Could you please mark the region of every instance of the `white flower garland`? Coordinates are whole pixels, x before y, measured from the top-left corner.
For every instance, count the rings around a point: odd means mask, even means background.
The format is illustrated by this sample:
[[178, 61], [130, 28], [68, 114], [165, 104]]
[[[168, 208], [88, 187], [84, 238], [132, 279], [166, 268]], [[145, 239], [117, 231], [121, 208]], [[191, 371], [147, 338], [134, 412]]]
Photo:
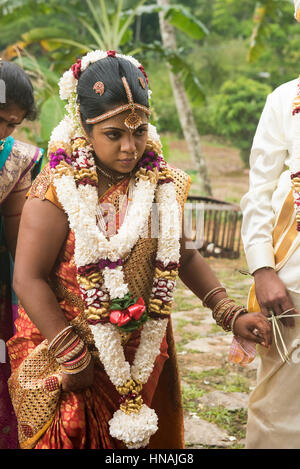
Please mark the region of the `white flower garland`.
[[131, 370], [131, 374], [132, 378], [145, 384], [148, 380], [154, 366], [154, 362], [160, 351], [160, 346], [166, 331], [168, 319], [162, 319], [158, 320], [150, 320], [146, 322], [141, 333], [141, 343], [136, 353], [134, 361]]
[[[141, 333], [140, 345], [136, 353], [134, 361], [130, 370], [130, 365], [125, 359], [120, 336], [118, 332], [114, 326], [110, 324], [99, 324], [90, 326], [94, 336], [96, 346], [99, 352], [100, 358], [108, 375], [115, 386], [124, 386], [130, 378], [145, 384], [153, 370], [155, 360], [160, 351], [160, 346], [166, 331], [168, 319], [161, 320], [150, 320], [146, 322]], [[152, 434], [157, 431], [157, 417], [154, 411], [143, 404], [138, 414], [133, 414], [127, 415], [120, 410], [114, 413], [113, 418], [109, 421], [110, 431], [112, 436], [125, 442], [129, 448], [139, 448], [147, 445]]]
[[130, 378], [130, 364], [126, 361], [123, 348], [121, 344], [121, 337], [116, 327], [109, 323], [104, 324], [90, 325], [90, 327], [94, 337], [95, 343], [99, 353], [100, 359], [111, 381], [116, 387], [124, 385]]
[[174, 183], [169, 183], [162, 186], [158, 192], [156, 200], [159, 205], [160, 221], [161, 232], [159, 239], [157, 255], [157, 259], [163, 259], [166, 265], [171, 262], [179, 262], [180, 256], [180, 247], [178, 240], [181, 235], [181, 223], [180, 210], [176, 198], [176, 192]]
[[[157, 262], [165, 268], [172, 267], [168, 278], [156, 278], [154, 282], [149, 310], [168, 313], [172, 302], [175, 283], [174, 276], [180, 255], [179, 239], [181, 231], [180, 212], [176, 197], [175, 186], [171, 179], [156, 186], [158, 180], [151, 171], [137, 178], [132, 193], [132, 200], [118, 233], [107, 239], [97, 226], [96, 216], [98, 200], [97, 188], [93, 184], [78, 185], [77, 180], [80, 176], [80, 170], [84, 169], [91, 179], [96, 178], [95, 164], [90, 147], [81, 144], [79, 139], [79, 148], [73, 149], [71, 165], [66, 158], [64, 162], [54, 161], [52, 166], [53, 180], [59, 200], [68, 216], [69, 224], [75, 235], [75, 251], [74, 258], [77, 268], [97, 264], [101, 259], [116, 263], [127, 257], [140, 237], [150, 215], [155, 195], [159, 204], [160, 224], [160, 235], [158, 241]], [[112, 324], [99, 322], [90, 326], [101, 361], [112, 383], [118, 388], [123, 389], [133, 380], [139, 395], [139, 385], [146, 384], [153, 369], [156, 357], [160, 354], [160, 346], [166, 331], [168, 320], [166, 314], [157, 319], [148, 319], [142, 329], [140, 342], [132, 366], [126, 361], [118, 328]], [[150, 438], [157, 430], [157, 415], [144, 404], [139, 404], [135, 413], [118, 410], [109, 423], [111, 436], [121, 440], [130, 448], [146, 447]], [[103, 282], [98, 276], [89, 286], [86, 279], [81, 277], [80, 290], [87, 307], [95, 310], [109, 300], [124, 298], [129, 291], [124, 279], [122, 263], [100, 269], [103, 276]], [[68, 114], [52, 133], [49, 146], [59, 153], [58, 147], [67, 153], [72, 147], [72, 139], [76, 138], [83, 139], [84, 132], [80, 127], [76, 105], [76, 91], [77, 81], [70, 70], [65, 73], [60, 81], [60, 97], [70, 101], [66, 107]], [[81, 71], [85, 70], [89, 64], [106, 57], [108, 53], [101, 51], [88, 53], [81, 61]], [[155, 127], [149, 125], [149, 136], [156, 141], [156, 149], [161, 147]], [[131, 61], [135, 66], [140, 67], [139, 63], [131, 57], [116, 55]]]
[[293, 188], [294, 204], [296, 216], [297, 230], [300, 231], [300, 165], [299, 148], [300, 140], [299, 136], [300, 122], [300, 76], [297, 85], [297, 94], [294, 99], [292, 112], [293, 116], [294, 139], [293, 140], [292, 151], [291, 166], [290, 170], [292, 185]]
[[151, 436], [158, 430], [158, 419], [154, 410], [143, 404], [138, 414], [132, 414], [128, 415], [119, 410], [115, 413], [113, 419], [109, 420], [110, 429], [110, 433], [113, 437], [123, 441], [129, 449], [138, 449], [147, 446]]

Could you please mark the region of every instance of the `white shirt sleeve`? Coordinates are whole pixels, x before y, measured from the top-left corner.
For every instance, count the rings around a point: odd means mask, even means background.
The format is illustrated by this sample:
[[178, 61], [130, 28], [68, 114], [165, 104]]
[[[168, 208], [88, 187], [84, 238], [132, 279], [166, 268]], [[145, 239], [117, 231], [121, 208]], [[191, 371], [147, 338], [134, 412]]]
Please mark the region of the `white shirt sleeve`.
[[[243, 214], [242, 231], [242, 237], [250, 273], [252, 273], [263, 266], [275, 267], [274, 254], [272, 242], [272, 235], [276, 215], [272, 206], [272, 197], [277, 185], [288, 155], [288, 146], [283, 123], [284, 117], [282, 110], [282, 101], [277, 90], [268, 96], [268, 97], [256, 131], [250, 156], [249, 191], [241, 200], [241, 206]], [[286, 102], [285, 106], [290, 108]]]

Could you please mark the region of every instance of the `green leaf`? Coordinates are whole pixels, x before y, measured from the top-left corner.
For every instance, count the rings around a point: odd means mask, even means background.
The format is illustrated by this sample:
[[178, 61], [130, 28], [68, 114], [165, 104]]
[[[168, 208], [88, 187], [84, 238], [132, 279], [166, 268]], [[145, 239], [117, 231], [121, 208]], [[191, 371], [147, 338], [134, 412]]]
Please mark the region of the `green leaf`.
[[141, 6], [137, 8], [136, 13], [137, 15], [157, 13], [163, 11], [165, 19], [171, 24], [178, 29], [182, 31], [190, 37], [194, 39], [201, 39], [207, 35], [209, 31], [203, 23], [199, 20], [186, 8], [180, 4], [176, 5], [169, 6], [163, 7], [159, 7], [156, 3], [151, 5]]
[[280, 14], [280, 4], [275, 0], [262, 0], [256, 3], [254, 15], [253, 20], [254, 25], [250, 41], [250, 47], [248, 53], [248, 61], [253, 62], [257, 60], [263, 51], [266, 37], [269, 31], [271, 22], [270, 20], [274, 19], [275, 20], [276, 16]]
[[146, 0], [140, 0], [138, 4], [132, 11], [129, 11], [125, 13], [125, 17], [126, 17], [125, 21], [122, 25], [120, 29], [119, 28], [118, 39], [119, 43], [120, 43], [125, 33], [133, 22], [137, 14], [138, 9], [144, 4]]
[[28, 44], [35, 42], [39, 42], [47, 40], [50, 42], [52, 40], [56, 45], [57, 48], [60, 43], [60, 47], [64, 44], [70, 45], [79, 48], [83, 52], [87, 52], [92, 50], [90, 46], [85, 43], [81, 43], [73, 40], [73, 36], [69, 38], [65, 30], [57, 28], [58, 29], [52, 28], [34, 28], [26, 33], [22, 34], [22, 39]]
[[169, 21], [173, 26], [182, 31], [190, 37], [194, 39], [203, 39], [209, 32], [208, 30], [201, 21], [197, 19], [185, 8], [181, 6], [175, 7], [170, 7], [167, 11], [165, 15], [165, 19]]
[[97, 44], [97, 46], [101, 48], [102, 49], [104, 49], [104, 44], [102, 38], [103, 36], [102, 31], [100, 28], [99, 31], [98, 31], [90, 25], [90, 23], [79, 17], [78, 20], [79, 21], [81, 22], [95, 40]]
[[203, 87], [193, 69], [191, 65], [184, 60], [184, 52], [180, 50], [172, 50], [163, 48], [161, 44], [155, 41], [152, 45], [143, 45], [144, 49], [154, 51], [159, 54], [161, 58], [169, 63], [172, 72], [176, 75], [180, 76], [183, 81], [184, 87], [190, 99], [196, 104], [201, 105], [205, 102], [206, 98], [205, 92]]
[[65, 33], [65, 31], [61, 28], [50, 28], [44, 27], [42, 28], [35, 28], [23, 34], [22, 35], [23, 40], [29, 43], [42, 40], [49, 39], [54, 39], [61, 36], [64, 37]]
[[110, 306], [110, 309], [111, 311], [116, 310], [121, 310], [123, 309], [121, 304], [117, 303], [113, 303], [113, 301]]
[[122, 298], [117, 298], [111, 301], [110, 310], [114, 310], [116, 309], [120, 310], [125, 309], [129, 306], [135, 303], [131, 293], [129, 292]]
[[[120, 41], [119, 45], [122, 46], [131, 42], [133, 36], [133, 32], [132, 29], [129, 28], [125, 30], [123, 34], [120, 38], [119, 41]], [[133, 55], [132, 51], [131, 54], [132, 55]]]
[[148, 320], [148, 316], [146, 312], [146, 310], [138, 321], [137, 321], [133, 319], [127, 324], [123, 326], [119, 327], [120, 330], [126, 332], [133, 332], [133, 331], [138, 329]]

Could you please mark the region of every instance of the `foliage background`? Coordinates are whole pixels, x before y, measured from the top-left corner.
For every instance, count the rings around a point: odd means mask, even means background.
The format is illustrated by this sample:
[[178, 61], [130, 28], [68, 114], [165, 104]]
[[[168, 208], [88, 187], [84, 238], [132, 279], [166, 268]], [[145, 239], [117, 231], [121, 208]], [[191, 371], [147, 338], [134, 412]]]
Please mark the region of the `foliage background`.
[[[238, 148], [246, 167], [248, 163], [248, 155], [257, 122], [268, 93], [283, 82], [296, 78], [299, 73], [300, 45], [300, 27], [293, 18], [293, 2], [289, 0], [262, 0], [259, 6], [266, 5], [269, 13], [264, 20], [252, 59], [248, 60], [252, 34], [255, 27], [255, 13], [258, 3], [254, 0], [243, 0], [241, 8], [241, 0], [185, 0], [182, 4], [189, 13], [204, 24], [210, 33], [196, 41], [177, 29], [178, 53], [193, 69], [202, 86], [206, 99], [204, 104], [192, 101], [192, 108], [200, 134], [221, 137]], [[95, 19], [87, 6], [98, 4], [98, 0], [50, 0], [46, 2], [39, 0], [1, 0], [0, 5], [0, 50], [3, 55], [18, 60], [30, 73], [35, 83], [38, 104], [40, 108], [40, 131], [27, 128], [28, 138], [45, 147], [51, 130], [63, 113], [63, 104], [58, 100], [57, 85], [59, 77], [84, 50], [80, 45], [95, 47], [95, 37], [91, 36], [85, 25], [95, 26]], [[146, 0], [143, 4], [143, 14], [135, 18], [121, 41], [119, 49], [125, 53], [134, 50], [136, 56], [143, 64], [148, 73], [153, 94], [152, 104], [159, 133], [171, 133], [180, 139], [182, 135], [166, 64], [156, 46], [161, 43], [158, 17], [154, 1]], [[105, 3], [111, 19], [116, 15], [119, 0], [99, 1], [99, 5]], [[126, 21], [124, 13], [134, 9], [138, 2], [130, 0], [123, 0], [122, 5], [123, 15], [119, 21]], [[26, 45], [21, 58], [13, 57], [11, 44]], [[72, 41], [79, 45], [59, 43], [62, 38]], [[177, 1], [171, 1], [171, 5], [179, 5]]]

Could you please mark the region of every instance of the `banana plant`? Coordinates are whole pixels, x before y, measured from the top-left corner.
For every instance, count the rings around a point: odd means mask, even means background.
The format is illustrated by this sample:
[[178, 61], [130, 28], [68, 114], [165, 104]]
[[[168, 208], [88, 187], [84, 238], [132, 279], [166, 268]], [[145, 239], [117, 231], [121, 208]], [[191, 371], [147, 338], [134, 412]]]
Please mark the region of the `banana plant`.
[[[128, 50], [132, 37], [132, 25], [137, 17], [145, 14], [158, 13], [163, 10], [165, 18], [177, 29], [183, 32], [194, 40], [201, 40], [208, 34], [208, 30], [203, 23], [199, 20], [186, 8], [180, 4], [161, 7], [156, 4], [144, 5], [147, 0], [141, 0], [132, 8], [124, 8], [124, 0], [117, 0], [108, 2], [104, 0], [72, 0], [50, 0], [47, 4], [40, 2], [36, 2], [37, 10], [43, 17], [47, 15], [49, 26], [34, 27], [21, 35], [17, 42], [6, 47], [2, 56], [10, 60], [17, 55], [19, 50], [24, 51], [31, 45], [39, 43], [52, 63], [52, 68], [59, 74], [65, 69], [65, 65], [74, 62], [77, 56], [95, 49], [113, 50], [120, 50], [124, 47], [129, 55], [138, 55], [147, 50], [154, 50], [161, 58], [179, 71], [180, 67], [186, 88], [191, 99], [204, 100], [204, 95], [202, 87], [191, 66], [181, 57], [185, 56], [181, 50], [173, 51], [166, 51], [160, 43], [147, 44], [139, 44], [136, 48]], [[28, 9], [28, 4], [34, 0], [0, 0], [0, 12], [2, 16], [0, 20], [0, 28], [7, 26], [7, 19], [10, 18], [10, 23], [18, 20], [22, 8], [22, 17], [32, 14], [32, 10]], [[67, 15], [70, 19], [67, 24], [61, 20]], [[4, 7], [8, 8], [5, 15]], [[37, 21], [41, 18], [37, 15]]]
[[[291, 14], [293, 10], [293, 0], [261, 0], [258, 2], [256, 2], [253, 19], [253, 29], [252, 34], [250, 40], [250, 46], [248, 52], [248, 61], [251, 62], [256, 61], [263, 51], [265, 46], [265, 42], [268, 36], [270, 24], [276, 20], [276, 18], [280, 17], [281, 13], [282, 6], [287, 3], [291, 4]], [[292, 20], [292, 14], [291, 16], [291, 22]]]
[[[5, 32], [7, 27], [14, 23], [21, 27], [27, 18], [28, 24], [32, 24], [32, 8], [35, 3], [36, 21], [34, 26], [26, 32], [22, 33], [18, 41], [7, 46], [2, 56], [10, 60], [21, 53], [26, 55], [25, 51], [35, 44], [40, 44], [44, 56], [48, 57], [50, 62], [50, 68], [54, 73], [59, 74], [80, 55], [96, 49], [112, 49], [139, 56], [148, 50], [155, 51], [162, 59], [170, 64], [174, 73], [180, 73], [189, 96], [193, 101], [202, 102], [205, 98], [203, 89], [190, 64], [184, 60], [184, 54], [183, 50], [169, 51], [164, 49], [161, 43], [145, 44], [140, 43], [134, 49], [130, 48], [132, 44], [132, 31], [131, 27], [138, 16], [146, 14], [163, 12], [166, 19], [177, 29], [183, 32], [194, 40], [202, 40], [208, 33], [207, 27], [186, 8], [180, 4], [161, 7], [156, 4], [144, 5], [147, 0], [140, 0], [136, 2], [133, 8], [126, 8], [125, 0], [48, 0], [48, 2], [28, 0], [0, 0], [0, 30]], [[56, 106], [52, 98], [51, 105], [48, 97], [44, 100], [52, 111], [52, 116], [60, 116], [60, 111], [53, 112]], [[38, 70], [38, 64], [28, 58], [24, 63], [25, 68], [34, 66]], [[44, 78], [47, 83], [49, 75], [45, 70]], [[46, 104], [42, 100], [40, 105]]]
[[[56, 8], [47, 12], [50, 19], [53, 14], [60, 13], [61, 17], [66, 16], [71, 20], [66, 25], [61, 19], [57, 22], [57, 26], [34, 27], [21, 35], [21, 39], [14, 44], [8, 46], [4, 52], [4, 56], [10, 59], [16, 54], [14, 49], [19, 48], [23, 49], [34, 43], [39, 43], [46, 52], [55, 60], [63, 59], [66, 53], [73, 55], [73, 59], [77, 56], [88, 52], [95, 49], [119, 49], [131, 40], [132, 34], [130, 27], [134, 20], [140, 7], [147, 1], [145, 0], [140, 0], [133, 9], [128, 10], [124, 10], [124, 0], [119, 0], [116, 2], [105, 2], [105, 0], [98, 0], [97, 2], [90, 0], [84, 0], [81, 2], [74, 2], [73, 5], [57, 2]], [[138, 51], [131, 51], [132, 54]], [[52, 1], [52, 7], [55, 2]]]

